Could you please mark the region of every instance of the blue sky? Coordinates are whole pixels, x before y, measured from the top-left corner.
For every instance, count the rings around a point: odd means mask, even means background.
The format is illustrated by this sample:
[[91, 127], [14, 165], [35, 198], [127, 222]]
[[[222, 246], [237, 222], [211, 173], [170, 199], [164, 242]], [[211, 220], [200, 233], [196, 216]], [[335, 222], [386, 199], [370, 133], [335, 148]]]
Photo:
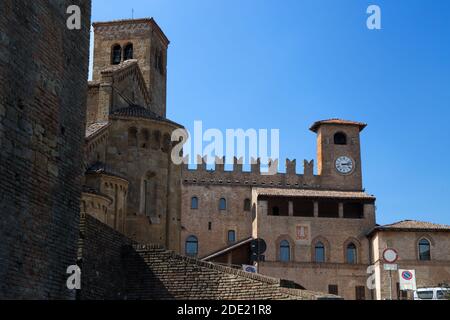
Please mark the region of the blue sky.
[[[449, 129], [450, 107], [450, 1], [444, 0], [291, 0], [94, 0], [93, 5], [93, 21], [131, 18], [132, 8], [135, 18], [154, 17], [171, 41], [168, 65], [168, 117], [191, 129], [195, 120], [202, 120], [204, 128], [257, 128], [280, 128], [280, 155], [282, 164], [286, 157], [298, 159], [298, 172], [302, 172], [302, 159], [316, 159], [316, 136], [307, 129], [314, 121], [335, 117], [366, 122], [370, 124], [362, 134], [362, 149], [364, 185], [368, 193], [377, 195], [377, 222], [382, 224], [404, 219], [413, 219], [450, 224], [450, 214], [447, 203], [450, 198], [450, 133]], [[366, 28], [366, 9], [371, 4], [380, 5], [382, 12], [382, 30], [372, 31]]]

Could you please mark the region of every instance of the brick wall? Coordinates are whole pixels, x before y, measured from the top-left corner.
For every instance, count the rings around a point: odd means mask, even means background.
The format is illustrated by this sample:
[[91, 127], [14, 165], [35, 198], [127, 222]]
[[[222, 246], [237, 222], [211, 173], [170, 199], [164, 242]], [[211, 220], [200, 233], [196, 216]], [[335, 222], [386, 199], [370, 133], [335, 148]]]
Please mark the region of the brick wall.
[[123, 263], [123, 257], [126, 250], [130, 248], [132, 241], [100, 221], [89, 215], [81, 217], [79, 248], [78, 252], [79, 264], [82, 270], [81, 285], [82, 290], [80, 292], [78, 298], [85, 300], [108, 299], [125, 299], [126, 280], [126, 267]]
[[[203, 257], [229, 245], [228, 240], [228, 231], [231, 230], [235, 231], [237, 242], [248, 238], [252, 236], [252, 212], [244, 210], [244, 200], [252, 198], [251, 187], [247, 187], [237, 186], [233, 187], [225, 186], [207, 186], [191, 185], [187, 188], [184, 184], [182, 189], [181, 244], [181, 252], [185, 254], [185, 241], [190, 236], [196, 236], [199, 242], [198, 253], [198, 257]], [[226, 199], [227, 203], [226, 210], [219, 210], [219, 200], [222, 198]], [[198, 209], [191, 209], [191, 201], [192, 197], [197, 197], [198, 201]]]
[[[76, 245], [78, 237], [79, 209], [81, 186], [82, 145], [84, 140], [84, 124], [88, 67], [91, 0], [1, 0], [0, 8], [0, 178], [0, 299], [73, 299], [75, 294], [66, 289], [66, 268], [76, 262]], [[82, 12], [82, 29], [70, 31], [66, 26], [67, 6], [78, 4]]]
[[280, 280], [259, 275], [245, 273], [241, 271], [181, 256], [158, 245], [137, 245], [127, 238], [89, 215], [85, 215], [81, 220], [79, 255], [82, 269], [82, 288], [79, 294], [79, 299], [120, 299], [139, 300], [162, 299], [308, 299], [314, 299], [321, 294], [308, 291], [280, 287]]

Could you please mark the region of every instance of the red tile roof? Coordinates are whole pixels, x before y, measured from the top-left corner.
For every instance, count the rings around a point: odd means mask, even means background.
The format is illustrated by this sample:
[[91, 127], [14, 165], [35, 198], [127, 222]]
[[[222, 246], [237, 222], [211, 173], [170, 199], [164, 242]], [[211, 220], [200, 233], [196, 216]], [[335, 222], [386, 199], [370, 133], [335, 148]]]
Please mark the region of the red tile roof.
[[96, 122], [86, 127], [85, 136], [86, 139], [90, 139], [94, 137], [101, 132], [110, 125], [109, 124], [108, 122]]
[[322, 125], [327, 124], [337, 125], [358, 126], [361, 132], [367, 125], [367, 124], [360, 122], [346, 120], [340, 119], [329, 119], [327, 120], [323, 120], [315, 122], [311, 127], [310, 130], [314, 132], [317, 132], [319, 127]]
[[375, 229], [383, 231], [384, 230], [389, 231], [393, 230], [394, 231], [450, 231], [450, 225], [438, 224], [433, 223], [411, 220], [404, 220], [395, 223], [376, 227]]
[[364, 192], [352, 191], [337, 191], [323, 190], [301, 189], [294, 189], [272, 188], [255, 188], [256, 193], [260, 196], [275, 196], [298, 197], [306, 197], [323, 198], [346, 199], [356, 199], [375, 200], [375, 197]]
[[168, 123], [176, 127], [183, 128], [183, 126], [177, 123], [159, 115], [147, 108], [137, 105], [130, 105], [130, 106], [118, 109], [112, 112], [111, 117], [125, 117], [138, 118], [154, 120], [163, 122]]

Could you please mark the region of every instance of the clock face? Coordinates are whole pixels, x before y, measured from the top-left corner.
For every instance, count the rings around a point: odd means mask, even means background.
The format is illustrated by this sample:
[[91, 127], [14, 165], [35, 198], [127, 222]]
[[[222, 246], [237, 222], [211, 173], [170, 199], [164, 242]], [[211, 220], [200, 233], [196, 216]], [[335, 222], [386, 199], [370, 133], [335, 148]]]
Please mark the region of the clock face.
[[339, 173], [344, 174], [348, 174], [352, 172], [354, 168], [354, 164], [352, 159], [346, 156], [340, 156], [336, 161], [336, 168]]

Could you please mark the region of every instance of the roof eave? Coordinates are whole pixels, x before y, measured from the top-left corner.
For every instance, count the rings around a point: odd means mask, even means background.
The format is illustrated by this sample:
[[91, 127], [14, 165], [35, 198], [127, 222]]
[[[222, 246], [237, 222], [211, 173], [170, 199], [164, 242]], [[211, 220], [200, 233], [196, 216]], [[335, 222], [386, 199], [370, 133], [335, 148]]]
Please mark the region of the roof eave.
[[310, 128], [311, 131], [317, 133], [319, 129], [322, 125], [336, 125], [355, 126], [359, 127], [359, 131], [362, 132], [367, 126], [367, 124], [358, 122], [341, 120], [339, 120], [343, 122], [333, 122], [333, 119], [328, 120], [323, 120], [315, 122]]

